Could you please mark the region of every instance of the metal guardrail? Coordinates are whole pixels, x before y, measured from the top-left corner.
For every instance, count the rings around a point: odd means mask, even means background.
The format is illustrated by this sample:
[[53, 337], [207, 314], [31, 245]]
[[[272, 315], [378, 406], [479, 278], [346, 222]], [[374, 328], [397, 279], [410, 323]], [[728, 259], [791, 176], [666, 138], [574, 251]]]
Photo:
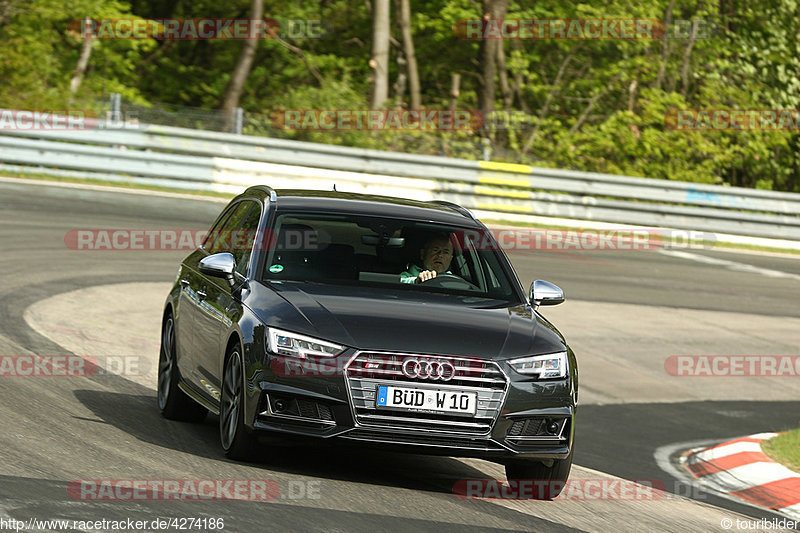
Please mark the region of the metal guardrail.
[[181, 188], [234, 192], [258, 182], [281, 188], [331, 188], [335, 182], [339, 190], [395, 195], [418, 199], [438, 199], [452, 201], [476, 210], [684, 229], [800, 241], [800, 194], [543, 168], [520, 165], [389, 152], [278, 139], [150, 125], [131, 125], [127, 128], [105, 129], [100, 121], [96, 129], [60, 131], [52, 130], [31, 131], [0, 129], [0, 169], [68, 175], [117, 181], [129, 181]]

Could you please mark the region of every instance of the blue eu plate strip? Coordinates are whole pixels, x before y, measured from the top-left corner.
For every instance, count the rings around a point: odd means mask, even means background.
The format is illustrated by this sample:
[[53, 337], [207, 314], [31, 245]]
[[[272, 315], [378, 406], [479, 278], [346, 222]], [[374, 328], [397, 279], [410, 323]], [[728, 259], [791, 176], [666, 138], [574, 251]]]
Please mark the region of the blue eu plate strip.
[[387, 386], [379, 386], [378, 388], [377, 405], [382, 406], [387, 406]]

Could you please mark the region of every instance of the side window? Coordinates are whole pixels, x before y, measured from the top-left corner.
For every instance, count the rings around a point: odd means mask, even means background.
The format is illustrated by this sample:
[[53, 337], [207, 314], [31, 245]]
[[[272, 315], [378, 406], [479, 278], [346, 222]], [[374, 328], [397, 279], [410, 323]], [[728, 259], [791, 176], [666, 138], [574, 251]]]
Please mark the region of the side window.
[[235, 206], [232, 213], [216, 232], [215, 239], [209, 250], [211, 254], [226, 252], [232, 253], [236, 261], [236, 271], [244, 276], [247, 275], [249, 261], [256, 236], [261, 214], [261, 208], [258, 203], [251, 201], [243, 201]]
[[204, 242], [201, 246], [204, 250], [208, 250], [213, 244], [215, 237], [219, 232], [230, 215], [234, 210], [237, 206], [229, 206], [218, 218], [215, 224], [209, 231], [205, 238]]
[[471, 240], [466, 240], [462, 260], [464, 263], [464, 278], [476, 285], [485, 291], [484, 272], [484, 264], [482, 266], [480, 254], [476, 248], [475, 243]]
[[233, 252], [232, 238], [236, 236], [232, 232], [241, 227], [248, 213], [254, 204], [252, 201], [243, 201], [236, 205], [232, 213], [223, 224], [218, 228], [216, 228], [212, 237], [215, 241], [207, 248], [210, 254], [214, 254], [224, 252]]
[[244, 276], [248, 276], [248, 267], [261, 216], [261, 208], [259, 204], [254, 204], [244, 221], [237, 236], [233, 240], [233, 248], [232, 252], [236, 260], [237, 268], [235, 270]]
[[496, 276], [494, 272], [491, 268], [487, 268], [489, 275], [491, 286], [494, 289], [499, 289], [500, 287], [500, 283]]

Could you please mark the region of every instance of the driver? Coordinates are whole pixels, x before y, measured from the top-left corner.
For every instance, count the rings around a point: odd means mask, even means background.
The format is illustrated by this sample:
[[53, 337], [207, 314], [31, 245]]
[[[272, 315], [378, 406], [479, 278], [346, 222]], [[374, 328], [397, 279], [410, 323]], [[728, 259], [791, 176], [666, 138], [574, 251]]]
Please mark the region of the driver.
[[453, 274], [448, 270], [453, 256], [453, 246], [450, 240], [450, 235], [445, 233], [430, 235], [420, 250], [421, 267], [417, 264], [410, 264], [405, 271], [400, 274], [400, 281], [403, 283], [421, 283], [434, 278], [439, 274], [444, 273]]

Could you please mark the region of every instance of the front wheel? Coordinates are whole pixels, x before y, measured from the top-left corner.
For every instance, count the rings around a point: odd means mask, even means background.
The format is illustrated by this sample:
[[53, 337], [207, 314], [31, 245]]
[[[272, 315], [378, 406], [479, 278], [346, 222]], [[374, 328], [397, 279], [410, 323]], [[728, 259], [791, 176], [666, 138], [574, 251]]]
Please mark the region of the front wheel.
[[171, 313], [166, 316], [162, 326], [162, 335], [159, 359], [157, 393], [158, 405], [163, 416], [168, 419], [181, 421], [196, 422], [202, 421], [207, 416], [207, 409], [195, 402], [178, 387], [179, 373], [177, 364], [176, 353], [175, 321]]
[[559, 496], [565, 487], [571, 469], [573, 458], [574, 446], [567, 458], [553, 460], [553, 464], [549, 466], [540, 461], [530, 460], [519, 460], [510, 462], [505, 465], [507, 479], [511, 480], [533, 482], [534, 489], [531, 495], [532, 499], [543, 500], [550, 500]]
[[232, 349], [227, 358], [223, 375], [223, 382], [220, 407], [220, 431], [221, 443], [226, 456], [236, 460], [246, 460], [252, 455], [254, 444], [254, 437], [251, 431], [247, 429], [244, 423], [244, 373], [240, 347], [236, 346]]

